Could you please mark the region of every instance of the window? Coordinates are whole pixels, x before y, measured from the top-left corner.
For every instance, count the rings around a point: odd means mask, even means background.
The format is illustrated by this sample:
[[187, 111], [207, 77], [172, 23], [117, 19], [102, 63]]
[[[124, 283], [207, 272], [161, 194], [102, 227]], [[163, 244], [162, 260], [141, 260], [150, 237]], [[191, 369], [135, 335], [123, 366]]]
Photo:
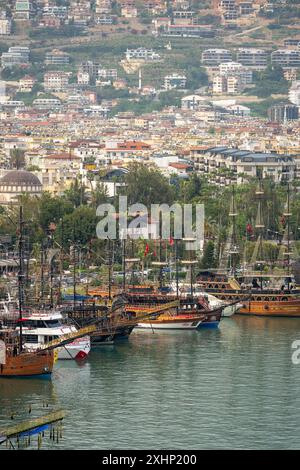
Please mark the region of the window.
[[51, 328], [57, 328], [61, 327], [61, 324], [59, 320], [48, 320], [44, 322], [46, 327]]
[[38, 342], [38, 335], [23, 335], [23, 336], [25, 343], [37, 344]]

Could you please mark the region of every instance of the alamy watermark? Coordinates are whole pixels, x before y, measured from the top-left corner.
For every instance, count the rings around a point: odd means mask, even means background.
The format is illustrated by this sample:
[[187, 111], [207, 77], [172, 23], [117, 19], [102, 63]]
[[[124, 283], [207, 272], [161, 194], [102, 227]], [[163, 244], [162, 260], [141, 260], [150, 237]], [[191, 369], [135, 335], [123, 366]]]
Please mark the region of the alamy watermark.
[[295, 365], [299, 365], [300, 363], [300, 340], [296, 340], [294, 341], [293, 342], [291, 348], [295, 350], [292, 354], [291, 359], [293, 364]]
[[152, 204], [150, 213], [145, 205], [140, 203], [131, 204], [128, 208], [128, 203], [127, 196], [119, 196], [118, 211], [113, 204], [104, 203], [98, 206], [96, 213], [101, 219], [97, 225], [96, 230], [98, 239], [109, 239], [114, 240], [118, 238], [122, 240], [131, 239], [157, 240], [156, 239], [168, 240], [172, 239], [179, 240], [185, 239], [187, 250], [198, 250], [203, 243], [204, 235], [204, 204], [183, 204], [175, 203], [170, 206], [167, 204]]

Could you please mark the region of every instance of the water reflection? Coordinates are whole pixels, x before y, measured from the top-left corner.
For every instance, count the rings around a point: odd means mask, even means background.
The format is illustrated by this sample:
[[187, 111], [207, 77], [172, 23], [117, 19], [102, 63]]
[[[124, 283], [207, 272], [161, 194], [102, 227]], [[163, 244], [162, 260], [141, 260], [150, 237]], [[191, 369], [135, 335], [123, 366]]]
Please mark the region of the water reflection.
[[103, 348], [93, 351], [88, 361], [80, 365], [70, 361], [60, 361], [56, 364], [52, 381], [16, 380], [0, 381], [0, 424], [12, 410], [47, 400], [66, 411], [64, 439], [57, 445], [61, 448], [78, 449], [156, 448], [160, 449], [225, 448], [299, 448], [297, 434], [300, 418], [300, 366], [293, 365], [291, 359], [291, 342], [298, 337], [300, 321], [295, 319], [276, 319], [238, 316], [223, 320], [219, 330], [156, 332], [138, 330], [132, 334], [129, 340], [119, 343], [113, 348]]

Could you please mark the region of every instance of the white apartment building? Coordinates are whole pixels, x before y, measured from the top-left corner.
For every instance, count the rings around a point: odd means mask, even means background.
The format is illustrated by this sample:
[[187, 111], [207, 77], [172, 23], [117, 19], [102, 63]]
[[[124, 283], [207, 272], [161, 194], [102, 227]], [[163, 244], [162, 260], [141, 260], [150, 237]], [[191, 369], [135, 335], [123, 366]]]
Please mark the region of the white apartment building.
[[219, 65], [219, 73], [222, 75], [227, 76], [231, 75], [232, 76], [238, 76], [242, 79], [241, 80], [244, 85], [251, 84], [252, 82], [253, 72], [249, 69], [241, 64], [236, 62], [229, 62], [227, 63], [223, 63]]
[[213, 81], [213, 93], [216, 94], [223, 94], [227, 92], [227, 80], [225, 76], [223, 75], [218, 74], [214, 76]]
[[[292, 181], [296, 175], [296, 163], [293, 157], [284, 155], [280, 155], [273, 153], [256, 153], [244, 150], [234, 148], [222, 147], [204, 148], [198, 147], [191, 150], [190, 158], [194, 163], [195, 171], [208, 177], [211, 182], [220, 185], [229, 185], [233, 183], [241, 184], [246, 181], [250, 177], [256, 177], [261, 173], [263, 178], [270, 177], [276, 182], [287, 181]], [[224, 176], [224, 169], [228, 169], [232, 175]]]
[[34, 85], [36, 81], [35, 78], [28, 75], [25, 76], [19, 80], [19, 91], [22, 92], [31, 92]]
[[300, 67], [300, 50], [298, 49], [279, 49], [273, 52], [272, 51], [271, 58], [272, 64], [277, 64], [284, 68], [289, 67]]
[[148, 49], [141, 47], [142, 48], [132, 49], [127, 49], [126, 53], [125, 53], [127, 61], [128, 60], [142, 60], [149, 61], [158, 60], [162, 57], [157, 53], [152, 50], [154, 49]]
[[61, 19], [65, 19], [67, 16], [67, 7], [63, 6], [48, 5], [43, 7], [43, 15], [50, 15]]
[[264, 49], [252, 48], [239, 48], [237, 52], [236, 58], [237, 62], [249, 67], [253, 67], [258, 70], [261, 70], [267, 67], [268, 59], [268, 53]]
[[8, 52], [3, 52], [1, 56], [1, 63], [2, 67], [10, 67], [16, 65], [26, 65], [29, 63], [29, 59], [30, 51], [28, 47], [15, 46], [9, 48]]
[[202, 97], [198, 95], [188, 95], [190, 96], [183, 97], [181, 100], [181, 108], [184, 110], [197, 110], [201, 108], [206, 102], [207, 97]]
[[77, 83], [80, 85], [89, 85], [90, 81], [90, 76], [88, 72], [78, 71], [77, 76]]
[[55, 49], [50, 52], [46, 53], [45, 61], [45, 65], [55, 65], [62, 66], [67, 65], [69, 64], [70, 56], [66, 53], [57, 49]]
[[95, 9], [96, 14], [107, 14], [111, 13], [112, 6], [111, 1], [112, 0], [96, 0], [96, 4]]
[[61, 102], [59, 99], [51, 98], [38, 98], [33, 101], [33, 106], [38, 109], [55, 109], [60, 107], [61, 106]]
[[0, 21], [0, 35], [10, 35], [11, 33], [12, 24], [10, 19], [5, 18], [1, 18]]
[[289, 101], [297, 106], [300, 106], [300, 82], [299, 80], [293, 82], [292, 85], [289, 90]]
[[237, 75], [226, 75], [216, 74], [213, 80], [213, 93], [216, 94], [236, 94], [241, 93], [244, 88], [244, 86], [241, 77]]
[[108, 79], [117, 80], [118, 76], [118, 72], [117, 69], [110, 69], [100, 68], [98, 71], [98, 78], [101, 79]]
[[184, 89], [186, 86], [187, 78], [185, 75], [181, 74], [174, 73], [164, 77], [164, 87], [166, 90], [170, 90], [178, 88]]
[[208, 66], [213, 66], [221, 64], [221, 63], [232, 62], [232, 55], [231, 51], [224, 49], [215, 48], [213, 49], [208, 49], [203, 51], [202, 54], [202, 63]]
[[44, 76], [44, 86], [45, 90], [50, 91], [63, 91], [67, 86], [69, 82], [69, 74], [61, 71], [54, 71], [52, 72], [47, 72]]

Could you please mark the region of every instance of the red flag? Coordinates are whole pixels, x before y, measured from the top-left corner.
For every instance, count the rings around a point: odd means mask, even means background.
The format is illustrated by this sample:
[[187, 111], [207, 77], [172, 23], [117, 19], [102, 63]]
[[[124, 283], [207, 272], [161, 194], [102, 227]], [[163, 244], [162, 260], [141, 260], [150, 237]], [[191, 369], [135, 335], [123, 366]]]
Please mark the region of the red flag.
[[149, 246], [147, 242], [145, 249], [144, 254], [145, 257], [149, 252]]
[[246, 227], [246, 230], [248, 234], [252, 234], [253, 233], [253, 229], [251, 224], [249, 222]]
[[174, 239], [171, 237], [170, 236], [169, 242], [170, 246], [173, 246], [174, 244]]

